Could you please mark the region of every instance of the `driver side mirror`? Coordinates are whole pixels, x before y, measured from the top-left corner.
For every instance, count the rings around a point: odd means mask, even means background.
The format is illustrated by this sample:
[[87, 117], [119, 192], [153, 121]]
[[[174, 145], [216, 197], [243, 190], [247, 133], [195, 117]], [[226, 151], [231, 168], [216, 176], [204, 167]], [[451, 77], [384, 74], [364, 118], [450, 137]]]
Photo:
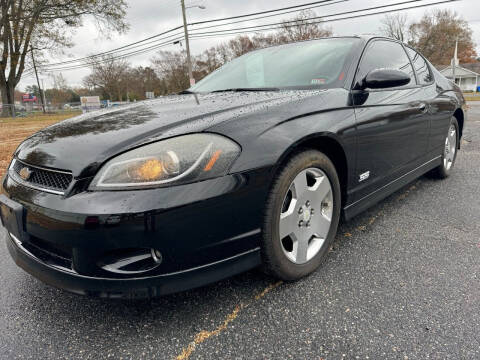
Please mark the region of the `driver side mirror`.
[[376, 69], [369, 72], [361, 82], [360, 87], [363, 90], [368, 88], [371, 89], [382, 89], [398, 87], [406, 85], [410, 83], [411, 79], [409, 75], [403, 72], [398, 70], [388, 69]]

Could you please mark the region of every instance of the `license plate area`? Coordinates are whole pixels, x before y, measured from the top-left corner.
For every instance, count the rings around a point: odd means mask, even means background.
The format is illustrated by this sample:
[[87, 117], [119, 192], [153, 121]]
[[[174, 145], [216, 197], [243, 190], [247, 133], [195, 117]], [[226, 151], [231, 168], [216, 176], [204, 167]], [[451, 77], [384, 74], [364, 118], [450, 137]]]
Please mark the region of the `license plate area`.
[[14, 236], [19, 240], [23, 242], [26, 236], [24, 229], [24, 209], [22, 205], [8, 198], [7, 198], [3, 193], [0, 197], [0, 216], [2, 225], [6, 228], [8, 232]]

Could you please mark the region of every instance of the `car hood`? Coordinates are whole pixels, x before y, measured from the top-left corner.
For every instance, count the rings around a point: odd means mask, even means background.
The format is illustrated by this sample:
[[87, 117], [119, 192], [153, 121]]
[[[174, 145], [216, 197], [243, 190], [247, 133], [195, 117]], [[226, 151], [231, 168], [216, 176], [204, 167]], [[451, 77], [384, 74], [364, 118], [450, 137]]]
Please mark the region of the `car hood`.
[[[153, 100], [138, 102], [122, 107], [97, 111], [72, 118], [46, 128], [27, 139], [20, 145], [15, 155], [21, 160], [32, 165], [72, 171], [73, 175], [78, 178], [93, 176], [101, 164], [110, 158], [129, 149], [158, 140], [182, 134], [204, 131], [223, 122], [236, 120], [241, 121], [246, 116], [271, 109], [286, 106], [291, 110], [291, 103], [327, 93], [330, 90], [298, 91], [219, 93], [200, 95], [182, 95], [168, 96]], [[276, 111], [276, 121], [285, 120]], [[289, 111], [289, 116], [295, 115]]]

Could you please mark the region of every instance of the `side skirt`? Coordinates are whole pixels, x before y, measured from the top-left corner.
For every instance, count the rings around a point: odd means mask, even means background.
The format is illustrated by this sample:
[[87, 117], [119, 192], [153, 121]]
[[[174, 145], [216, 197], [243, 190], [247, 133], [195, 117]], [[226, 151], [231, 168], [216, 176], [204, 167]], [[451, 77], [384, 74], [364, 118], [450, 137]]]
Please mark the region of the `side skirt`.
[[354, 203], [349, 205], [343, 209], [343, 216], [344, 220], [349, 220], [377, 203], [409, 183], [431, 170], [440, 165], [442, 161], [440, 156], [439, 156], [425, 163], [387, 184]]

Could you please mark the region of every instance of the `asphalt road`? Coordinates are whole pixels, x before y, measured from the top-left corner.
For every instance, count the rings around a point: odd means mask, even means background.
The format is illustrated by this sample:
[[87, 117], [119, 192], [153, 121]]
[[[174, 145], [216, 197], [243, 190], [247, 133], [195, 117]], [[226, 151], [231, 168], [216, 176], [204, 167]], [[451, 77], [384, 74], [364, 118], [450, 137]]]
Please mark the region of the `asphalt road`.
[[223, 359], [381, 359], [480, 359], [480, 102], [472, 108], [454, 173], [448, 180], [437, 181], [422, 177], [350, 222], [341, 225], [334, 247], [321, 269], [302, 281], [286, 284], [278, 283], [255, 270], [211, 286], [150, 301], [135, 302], [111, 301], [79, 297], [45, 286], [15, 266], [7, 253], [2, 229], [0, 233], [0, 358], [56, 359], [68, 358]]

